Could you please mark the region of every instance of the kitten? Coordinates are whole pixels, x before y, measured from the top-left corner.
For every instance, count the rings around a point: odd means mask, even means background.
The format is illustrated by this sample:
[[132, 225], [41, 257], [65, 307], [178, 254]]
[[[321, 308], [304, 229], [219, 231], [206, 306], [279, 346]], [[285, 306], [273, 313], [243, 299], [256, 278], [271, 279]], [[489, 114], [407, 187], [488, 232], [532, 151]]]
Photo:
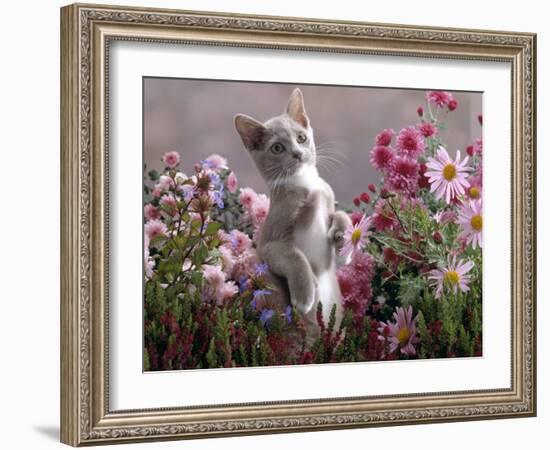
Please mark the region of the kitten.
[[235, 125], [244, 145], [249, 152], [270, 191], [270, 209], [257, 243], [258, 255], [266, 263], [283, 297], [283, 301], [296, 307], [308, 325], [308, 336], [318, 331], [315, 318], [318, 301], [322, 302], [324, 318], [327, 322], [333, 304], [337, 306], [337, 325], [341, 319], [341, 294], [336, 275], [337, 254], [342, 244], [344, 231], [350, 223], [348, 215], [341, 211], [335, 211], [333, 189], [319, 176], [316, 165], [316, 149], [312, 130], [304, 105], [303, 95], [299, 89], [295, 89], [289, 99], [286, 112], [263, 123], [243, 114], [235, 115]]

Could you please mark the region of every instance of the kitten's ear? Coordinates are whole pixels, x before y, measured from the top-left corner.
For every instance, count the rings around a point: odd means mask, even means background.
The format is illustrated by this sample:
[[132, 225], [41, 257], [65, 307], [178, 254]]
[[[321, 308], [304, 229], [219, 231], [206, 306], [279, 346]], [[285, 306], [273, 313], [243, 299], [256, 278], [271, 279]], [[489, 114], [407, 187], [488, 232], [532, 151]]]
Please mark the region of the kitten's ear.
[[249, 150], [254, 150], [258, 148], [264, 133], [265, 129], [264, 125], [251, 117], [243, 114], [237, 114], [234, 119], [235, 123], [235, 127], [241, 138], [245, 147]]
[[300, 124], [306, 128], [309, 126], [309, 120], [305, 110], [304, 101], [303, 95], [299, 88], [295, 88], [289, 99], [287, 107], [286, 112], [292, 119]]

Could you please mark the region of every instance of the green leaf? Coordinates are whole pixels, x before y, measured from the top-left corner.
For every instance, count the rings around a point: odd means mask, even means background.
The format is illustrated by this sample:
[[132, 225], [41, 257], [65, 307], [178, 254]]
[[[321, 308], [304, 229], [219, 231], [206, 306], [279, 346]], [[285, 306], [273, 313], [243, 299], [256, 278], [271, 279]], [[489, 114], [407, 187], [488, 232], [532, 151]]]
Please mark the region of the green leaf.
[[215, 235], [222, 226], [222, 224], [217, 222], [210, 222], [207, 226], [205, 233], [205, 236], [211, 236]]

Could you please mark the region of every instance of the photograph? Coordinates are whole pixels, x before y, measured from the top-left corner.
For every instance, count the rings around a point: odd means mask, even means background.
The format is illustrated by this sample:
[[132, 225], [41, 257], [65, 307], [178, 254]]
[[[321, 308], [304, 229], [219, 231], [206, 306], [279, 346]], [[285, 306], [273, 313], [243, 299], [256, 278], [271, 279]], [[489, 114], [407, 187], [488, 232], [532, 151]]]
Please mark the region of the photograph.
[[207, 79], [142, 77], [143, 104], [143, 372], [154, 371], [348, 363], [445, 358], [483, 357], [483, 113], [483, 92], [358, 86], [299, 84]]

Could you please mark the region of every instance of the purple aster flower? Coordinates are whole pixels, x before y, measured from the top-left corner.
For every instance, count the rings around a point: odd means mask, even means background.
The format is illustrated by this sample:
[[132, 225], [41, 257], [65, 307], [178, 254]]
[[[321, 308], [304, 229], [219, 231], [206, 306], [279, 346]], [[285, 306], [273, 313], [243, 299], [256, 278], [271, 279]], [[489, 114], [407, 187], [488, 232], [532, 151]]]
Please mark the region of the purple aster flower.
[[223, 193], [223, 186], [221, 186], [219, 190], [213, 192], [213, 194], [212, 198], [214, 202], [218, 207], [218, 208], [223, 209], [225, 205], [224, 206]]
[[239, 289], [240, 293], [242, 293], [247, 290], [249, 289], [249, 285], [248, 281], [249, 281], [247, 277], [246, 276], [242, 276], [239, 280]]
[[290, 324], [292, 321], [292, 306], [290, 305], [288, 305], [285, 310], [285, 311], [284, 315], [287, 322], [288, 323]]
[[265, 263], [260, 263], [256, 265], [255, 270], [255, 275], [258, 277], [266, 274], [268, 270], [268, 265]]
[[269, 320], [271, 320], [275, 313], [276, 312], [272, 309], [264, 309], [261, 313], [260, 318], [260, 322], [265, 326]]
[[[213, 173], [209, 175], [210, 181], [215, 188], [217, 188], [219, 187], [221, 182], [219, 174]], [[222, 186], [223, 188], [223, 185]]]
[[201, 166], [206, 169], [215, 169], [216, 167], [216, 166], [215, 162], [208, 159], [204, 160], [201, 160], [200, 163]]

